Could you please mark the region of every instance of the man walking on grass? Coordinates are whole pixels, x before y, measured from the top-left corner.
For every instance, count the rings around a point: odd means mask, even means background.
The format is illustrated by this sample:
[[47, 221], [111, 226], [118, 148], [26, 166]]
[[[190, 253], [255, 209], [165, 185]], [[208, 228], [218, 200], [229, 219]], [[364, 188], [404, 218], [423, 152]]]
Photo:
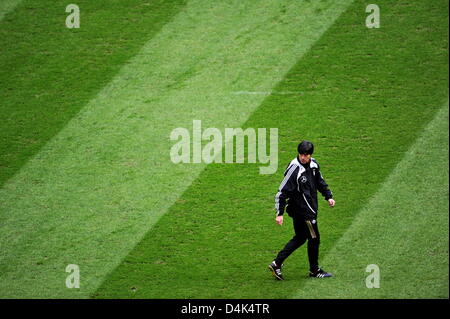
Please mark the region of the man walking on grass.
[[331, 207], [335, 207], [335, 202], [332, 198], [332, 193], [322, 176], [319, 165], [312, 156], [314, 149], [313, 143], [307, 141], [302, 141], [298, 146], [298, 156], [290, 162], [284, 174], [284, 178], [275, 197], [275, 207], [277, 212], [276, 219], [276, 223], [281, 226], [283, 223], [283, 215], [285, 210], [292, 219], [295, 232], [294, 236], [278, 254], [274, 261], [268, 266], [276, 280], [283, 280], [281, 269], [284, 260], [298, 248], [308, 240], [307, 247], [310, 268], [309, 277], [322, 278], [333, 276], [319, 267], [318, 262], [320, 238], [317, 222], [317, 212], [318, 208], [317, 195], [317, 190], [323, 195]]

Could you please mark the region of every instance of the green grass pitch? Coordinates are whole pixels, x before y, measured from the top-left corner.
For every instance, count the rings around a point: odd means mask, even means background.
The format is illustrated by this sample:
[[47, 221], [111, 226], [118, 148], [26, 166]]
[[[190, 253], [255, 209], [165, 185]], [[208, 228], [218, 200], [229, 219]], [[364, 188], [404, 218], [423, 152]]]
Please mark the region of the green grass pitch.
[[[94, 1], [80, 0], [81, 25], [79, 29], [65, 28], [65, 1], [27, 0], [4, 2], [0, 7], [0, 196], [0, 298], [448, 298], [448, 1], [377, 1], [381, 14], [381, 28], [368, 29], [365, 25], [367, 3], [360, 0], [288, 1], [270, 0], [252, 1], [156, 0]], [[336, 276], [323, 281], [308, 278], [306, 247], [299, 248], [285, 263], [283, 282], [274, 281], [266, 267], [294, 232], [289, 217], [281, 228], [275, 224], [274, 198], [285, 167], [295, 155], [296, 146], [301, 139], [313, 140], [324, 177], [332, 188], [337, 204], [333, 210], [320, 200], [319, 223], [321, 235], [320, 264]], [[274, 175], [259, 175], [259, 164], [175, 164], [170, 161], [170, 132], [179, 126], [191, 129], [193, 119], [202, 120], [203, 127], [279, 128], [278, 169]], [[70, 289], [65, 286], [68, 263], [80, 266], [80, 288]], [[378, 264], [381, 273], [380, 288], [366, 288], [367, 265]]]

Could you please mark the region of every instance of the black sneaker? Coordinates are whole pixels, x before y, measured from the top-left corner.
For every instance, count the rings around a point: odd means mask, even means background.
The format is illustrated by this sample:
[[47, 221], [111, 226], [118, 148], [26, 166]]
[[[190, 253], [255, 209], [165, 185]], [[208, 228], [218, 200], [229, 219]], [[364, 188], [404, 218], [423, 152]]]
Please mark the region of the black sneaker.
[[332, 277], [332, 274], [327, 272], [320, 268], [319, 268], [314, 272], [310, 272], [309, 275], [311, 277], [317, 278], [321, 278]]
[[274, 277], [278, 280], [284, 280], [281, 270], [281, 266], [282, 268], [283, 264], [280, 266], [279, 266], [273, 261], [268, 267], [271, 271]]

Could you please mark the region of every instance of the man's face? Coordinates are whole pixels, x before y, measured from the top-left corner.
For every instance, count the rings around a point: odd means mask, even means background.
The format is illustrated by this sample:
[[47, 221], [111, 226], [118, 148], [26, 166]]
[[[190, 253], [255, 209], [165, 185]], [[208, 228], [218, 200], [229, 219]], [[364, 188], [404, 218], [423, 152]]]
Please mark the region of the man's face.
[[311, 160], [311, 154], [299, 154], [300, 161], [302, 164], [306, 164], [310, 162]]

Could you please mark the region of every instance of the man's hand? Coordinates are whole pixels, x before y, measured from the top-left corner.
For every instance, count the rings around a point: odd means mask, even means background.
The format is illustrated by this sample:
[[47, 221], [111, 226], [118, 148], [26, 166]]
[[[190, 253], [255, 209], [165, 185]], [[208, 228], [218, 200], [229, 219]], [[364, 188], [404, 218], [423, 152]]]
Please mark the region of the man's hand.
[[283, 223], [283, 216], [281, 215], [282, 216], [277, 216], [276, 219], [276, 223], [281, 226]]
[[328, 202], [330, 207], [334, 207], [335, 205], [335, 200], [333, 199], [329, 199]]

